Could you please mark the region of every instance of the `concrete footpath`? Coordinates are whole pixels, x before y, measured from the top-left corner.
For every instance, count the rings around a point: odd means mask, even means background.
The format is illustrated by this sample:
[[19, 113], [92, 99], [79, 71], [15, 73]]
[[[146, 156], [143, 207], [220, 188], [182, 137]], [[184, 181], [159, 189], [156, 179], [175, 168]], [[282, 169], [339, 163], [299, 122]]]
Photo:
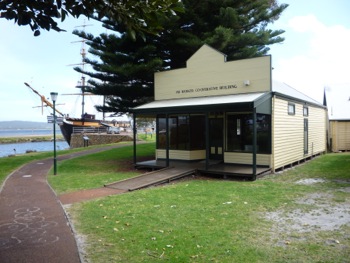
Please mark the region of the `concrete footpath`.
[[[11, 174], [4, 183], [2, 189], [0, 189], [0, 263], [15, 262], [38, 263], [42, 262], [59, 263], [81, 262], [80, 256], [74, 235], [71, 229], [61, 204], [47, 182], [46, 176], [53, 164], [53, 158], [32, 162], [23, 166]], [[127, 146], [126, 144], [120, 145], [98, 148], [62, 156], [58, 157], [58, 161], [76, 157], [113, 148]]]

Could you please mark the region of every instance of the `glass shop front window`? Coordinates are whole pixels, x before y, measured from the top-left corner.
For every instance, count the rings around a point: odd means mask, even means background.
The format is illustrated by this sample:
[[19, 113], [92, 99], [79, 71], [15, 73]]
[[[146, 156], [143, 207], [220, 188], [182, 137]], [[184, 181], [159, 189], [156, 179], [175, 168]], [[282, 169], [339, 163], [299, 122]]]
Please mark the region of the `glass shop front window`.
[[[170, 115], [168, 120], [169, 126], [169, 149], [174, 150], [192, 150], [205, 149], [205, 115], [192, 115], [186, 114], [184, 115]], [[166, 115], [158, 115], [157, 122], [158, 127], [157, 142], [157, 149], [166, 149]]]
[[[233, 113], [227, 115], [227, 131], [226, 151], [231, 152], [253, 152], [253, 115], [250, 113], [235, 114]], [[271, 116], [266, 114], [257, 114], [256, 124], [257, 126], [257, 153], [267, 154], [271, 154]]]

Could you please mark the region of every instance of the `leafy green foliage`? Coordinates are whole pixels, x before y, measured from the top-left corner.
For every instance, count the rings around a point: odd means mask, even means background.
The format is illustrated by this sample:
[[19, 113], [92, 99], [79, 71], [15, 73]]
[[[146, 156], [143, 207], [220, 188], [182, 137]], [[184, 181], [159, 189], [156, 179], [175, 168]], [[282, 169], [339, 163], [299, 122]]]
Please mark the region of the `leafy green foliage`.
[[115, 1], [93, 0], [87, 1], [65, 0], [48, 1], [28, 0], [14, 1], [4, 0], [0, 2], [0, 17], [8, 20], [12, 20], [20, 26], [25, 26], [29, 25], [35, 36], [40, 35], [40, 29], [60, 31], [65, 31], [58, 26], [58, 23], [53, 19], [59, 19], [63, 22], [66, 17], [70, 15], [76, 18], [83, 14], [89, 18], [95, 18], [100, 19], [107, 17], [119, 24], [123, 24], [131, 35], [135, 38], [137, 33], [148, 32], [157, 33], [161, 28], [159, 19], [166, 16], [172, 15], [176, 12], [181, 10], [181, 4], [176, 0], [130, 0], [126, 1], [120, 0]]
[[279, 15], [284, 11], [287, 5], [278, 5], [276, 1], [266, 0], [243, 1], [227, 0], [187, 0], [183, 1], [184, 12], [161, 20], [164, 29], [157, 34], [144, 34], [144, 40], [131, 38], [126, 27], [121, 24], [117, 24], [112, 20], [102, 18], [103, 26], [114, 33], [95, 36], [79, 31], [73, 33], [85, 39], [90, 47], [89, 53], [93, 55], [93, 59], [86, 59], [86, 62], [92, 66], [93, 71], [85, 71], [81, 68], [74, 68], [79, 72], [87, 74], [93, 79], [89, 81], [89, 91], [93, 93], [106, 96], [106, 106], [99, 105], [97, 110], [119, 114], [128, 113], [132, 108], [152, 100], [154, 96], [154, 72], [185, 67], [187, 61], [202, 45], [206, 43], [227, 55], [228, 60], [241, 59], [265, 55], [269, 50], [268, 46], [285, 40], [281, 36], [284, 30], [269, 30], [267, 25], [278, 19]]
[[[126, 35], [122, 38], [112, 35], [103, 34], [95, 38], [91, 35], [76, 31], [74, 33], [88, 40], [87, 44], [91, 46], [89, 52], [94, 55], [99, 57], [100, 61], [87, 59], [86, 62], [91, 65], [96, 72], [84, 72], [95, 79], [89, 80], [89, 85], [86, 90], [102, 95], [106, 95], [106, 106], [97, 106], [98, 110], [106, 112], [115, 112], [121, 114], [128, 112], [130, 108], [134, 107], [153, 98], [153, 92], [154, 88], [153, 81], [153, 77], [154, 71], [161, 69], [162, 59], [154, 55], [157, 51], [156, 46], [146, 43], [140, 38], [135, 40], [131, 39], [129, 35]], [[82, 68], [74, 68], [79, 72], [83, 72]], [[118, 112], [114, 109], [119, 109]]]

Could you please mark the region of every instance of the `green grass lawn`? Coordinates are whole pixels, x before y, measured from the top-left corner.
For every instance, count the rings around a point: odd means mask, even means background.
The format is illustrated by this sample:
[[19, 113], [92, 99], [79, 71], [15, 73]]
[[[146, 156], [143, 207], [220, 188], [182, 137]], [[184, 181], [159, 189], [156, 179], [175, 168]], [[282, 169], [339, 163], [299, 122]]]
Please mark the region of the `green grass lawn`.
[[[17, 143], [33, 141], [51, 141], [52, 139], [52, 135], [35, 135], [33, 136], [15, 137], [1, 137], [0, 140], [0, 144], [9, 143]], [[56, 138], [58, 140], [64, 140], [63, 135], [57, 135]]]
[[[53, 152], [49, 151], [50, 152], [34, 152], [26, 154], [21, 154], [14, 156], [8, 157], [4, 157], [0, 158], [0, 185], [3, 183], [7, 176], [20, 167], [25, 164], [33, 161], [40, 160], [48, 158], [53, 158]], [[99, 145], [95, 146], [91, 146], [88, 148], [79, 148], [64, 150], [57, 151], [57, 156], [76, 152], [83, 151], [93, 148], [97, 148], [107, 146], [105, 145]], [[63, 172], [65, 170], [64, 166], [60, 165], [61, 162], [58, 162], [58, 167], [62, 168]], [[128, 158], [127, 156], [123, 156], [123, 158]], [[131, 149], [129, 148], [129, 154]], [[60, 169], [58, 173], [61, 173]], [[73, 163], [76, 161], [72, 161]], [[88, 161], [88, 156], [87, 159]], [[76, 160], [78, 159], [73, 159]]]
[[[47, 177], [50, 184], [55, 190], [57, 194], [67, 193], [79, 190], [103, 187], [103, 185], [138, 175], [140, 172], [133, 169], [133, 145], [129, 145], [121, 148], [117, 148], [86, 156], [76, 158], [59, 162], [57, 168], [59, 172], [57, 176], [51, 174]], [[149, 156], [154, 158], [155, 146], [154, 142], [137, 145], [137, 157]]]
[[141, 140], [149, 142], [155, 142], [156, 138], [155, 134], [149, 133], [141, 133], [143, 134], [138, 134], [137, 137], [140, 141]]
[[[33, 152], [28, 154], [19, 155], [11, 157], [4, 157], [0, 158], [0, 185], [2, 184], [8, 175], [23, 165], [32, 161], [45, 159], [46, 158], [53, 157], [53, 153], [52, 152], [48, 152], [40, 153]], [[63, 151], [61, 152], [65, 152], [67, 151]]]
[[[300, 228], [313, 230], [304, 232], [294, 229], [295, 218], [287, 216], [292, 213], [319, 216], [333, 213], [332, 207], [346, 207], [345, 212], [350, 217], [350, 153], [324, 155], [281, 174], [270, 175], [253, 182], [247, 182], [235, 180], [218, 180], [210, 178], [199, 178], [191, 180], [184, 180], [171, 184], [108, 197], [72, 205], [69, 209], [76, 230], [84, 237], [86, 256], [91, 262], [350, 262], [350, 228], [349, 223], [334, 230], [326, 230], [300, 223]], [[84, 181], [94, 181], [93, 177], [99, 178], [93, 183], [87, 183], [89, 188], [111, 180], [133, 176], [133, 172], [125, 172], [125, 164], [123, 157], [130, 156], [129, 150], [125, 148], [110, 151], [81, 158], [78, 162], [68, 161], [59, 165], [60, 171], [64, 172], [61, 183], [53, 181], [57, 178], [50, 177], [50, 181], [57, 190], [64, 181], [69, 181], [69, 185], [58, 191], [64, 192], [79, 189], [79, 185]], [[152, 155], [154, 146], [150, 144], [141, 149], [143, 155]], [[266, 217], [270, 213], [280, 213], [281, 222], [276, 222]], [[305, 184], [298, 183], [305, 179], [323, 179], [321, 183]], [[70, 175], [68, 169], [69, 165], [76, 172]]]

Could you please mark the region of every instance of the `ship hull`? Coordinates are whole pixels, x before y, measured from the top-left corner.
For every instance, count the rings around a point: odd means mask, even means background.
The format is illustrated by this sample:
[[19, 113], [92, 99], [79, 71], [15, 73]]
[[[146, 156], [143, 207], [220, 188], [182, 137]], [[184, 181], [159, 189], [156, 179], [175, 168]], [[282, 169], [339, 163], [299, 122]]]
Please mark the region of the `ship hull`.
[[106, 132], [106, 126], [102, 124], [99, 120], [95, 120], [77, 119], [69, 118], [71, 119], [67, 119], [63, 120], [63, 122], [60, 126], [61, 132], [64, 138], [69, 145], [71, 145], [71, 140], [73, 132], [74, 133], [79, 133], [83, 134], [88, 133], [97, 133]]

